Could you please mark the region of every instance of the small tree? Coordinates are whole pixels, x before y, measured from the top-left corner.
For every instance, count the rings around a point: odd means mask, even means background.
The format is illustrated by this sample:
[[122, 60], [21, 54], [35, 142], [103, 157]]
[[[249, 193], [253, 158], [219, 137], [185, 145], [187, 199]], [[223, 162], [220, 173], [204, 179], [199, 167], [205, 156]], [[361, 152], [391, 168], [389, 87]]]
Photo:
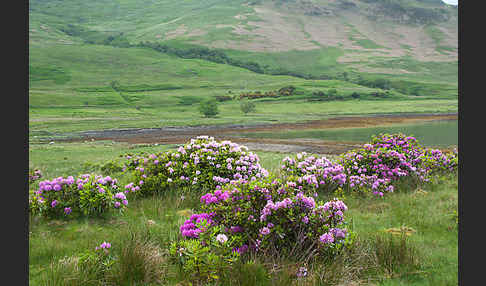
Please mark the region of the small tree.
[[218, 109], [218, 105], [217, 101], [213, 98], [212, 98], [205, 100], [200, 103], [199, 110], [205, 117], [212, 117], [216, 116], [219, 112]]
[[245, 115], [248, 113], [253, 112], [254, 112], [256, 107], [255, 103], [249, 100], [242, 100], [240, 104], [240, 108]]
[[331, 98], [336, 96], [337, 94], [337, 90], [333, 88], [333, 89], [328, 90], [328, 97], [332, 97]]

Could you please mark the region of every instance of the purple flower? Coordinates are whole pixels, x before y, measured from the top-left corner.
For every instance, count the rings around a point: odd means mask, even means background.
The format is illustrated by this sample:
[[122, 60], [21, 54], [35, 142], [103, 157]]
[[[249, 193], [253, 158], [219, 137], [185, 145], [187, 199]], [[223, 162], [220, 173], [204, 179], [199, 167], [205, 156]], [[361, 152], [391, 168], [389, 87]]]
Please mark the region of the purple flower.
[[305, 215], [302, 219], [302, 223], [303, 221], [306, 225], [309, 221], [309, 218], [306, 216]]
[[328, 233], [325, 233], [319, 237], [319, 241], [325, 244], [329, 244], [334, 242], [334, 236], [333, 238], [332, 234]]
[[267, 236], [270, 232], [270, 229], [267, 227], [262, 227], [264, 228], [260, 229], [260, 233], [265, 236], [266, 234]]
[[306, 277], [307, 275], [307, 268], [305, 267], [300, 267], [299, 270], [296, 275], [298, 276], [296, 277]]
[[72, 211], [73, 210], [69, 207], [65, 207], [67, 208], [64, 208], [64, 213], [67, 215], [71, 213]]
[[115, 195], [114, 197], [118, 199], [125, 200], [126, 198], [125, 194], [124, 194], [121, 192], [120, 192], [116, 194]]
[[248, 252], [248, 245], [244, 244], [240, 247], [233, 248], [233, 251], [235, 251], [240, 254], [242, 254], [246, 252], [247, 250]]
[[53, 200], [51, 204], [52, 209], [53, 208], [58, 204], [57, 200]]

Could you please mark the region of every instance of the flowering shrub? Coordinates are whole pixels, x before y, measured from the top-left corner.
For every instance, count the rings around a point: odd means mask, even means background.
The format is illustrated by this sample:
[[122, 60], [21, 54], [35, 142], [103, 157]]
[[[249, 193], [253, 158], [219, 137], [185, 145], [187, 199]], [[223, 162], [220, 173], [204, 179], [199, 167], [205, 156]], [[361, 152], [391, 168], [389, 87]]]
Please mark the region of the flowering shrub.
[[457, 158], [453, 152], [445, 154], [438, 150], [423, 148], [418, 143], [416, 138], [399, 134], [382, 134], [372, 137], [371, 142], [363, 145], [361, 149], [349, 151], [341, 156], [340, 162], [343, 166], [347, 177], [347, 186], [352, 189], [359, 190], [370, 190], [375, 194], [382, 196], [387, 192], [393, 192], [395, 188], [395, 184], [403, 178], [408, 178], [411, 182], [418, 183], [427, 182], [432, 174], [441, 168], [443, 170], [448, 169], [453, 170], [457, 165]]
[[181, 227], [181, 234], [188, 239], [198, 239], [202, 244], [206, 244], [224, 235], [226, 244], [235, 252], [242, 254], [250, 251], [263, 254], [293, 257], [299, 259], [306, 259], [318, 254], [334, 253], [350, 242], [351, 234], [347, 229], [343, 213], [348, 209], [342, 201], [335, 199], [326, 203], [316, 202], [312, 196], [308, 196], [293, 183], [289, 182], [282, 183], [281, 179], [265, 178], [257, 181], [237, 180], [201, 197], [202, 213], [191, 216]]
[[29, 184], [34, 182], [42, 178], [42, 174], [41, 170], [37, 169], [33, 169], [35, 170], [29, 170]]
[[424, 166], [428, 174], [431, 174], [443, 172], [452, 172], [457, 170], [458, 162], [457, 150], [455, 149], [452, 151], [446, 151], [442, 152], [441, 150], [435, 149], [425, 149], [423, 155], [422, 153], [422, 158]]
[[112, 208], [122, 211], [128, 204], [128, 200], [123, 192], [118, 191], [117, 180], [108, 176], [104, 177], [96, 175], [85, 174], [76, 179], [72, 175], [66, 178], [60, 177], [39, 182], [39, 188], [30, 199], [30, 210], [34, 213], [39, 213], [48, 217], [53, 217], [70, 216], [72, 212], [87, 216], [99, 215], [108, 211]]
[[213, 189], [217, 186], [228, 183], [233, 180], [245, 179], [254, 180], [268, 176], [268, 172], [260, 166], [259, 159], [257, 155], [247, 151], [246, 147], [228, 141], [216, 142], [213, 137], [200, 136], [174, 151], [144, 156], [128, 157], [129, 161], [124, 168], [134, 171], [134, 181], [125, 186], [125, 193], [134, 193], [145, 195], [164, 190], [168, 187], [194, 187], [198, 189]]
[[170, 244], [169, 251], [172, 260], [177, 263], [186, 274], [190, 275], [194, 278], [207, 281], [211, 281], [218, 280], [221, 274], [231, 266], [235, 262], [239, 260], [239, 253], [231, 249], [229, 245], [228, 238], [225, 234], [220, 233], [209, 240], [203, 241], [196, 239], [181, 240]]
[[297, 154], [295, 158], [286, 157], [282, 160], [283, 164], [281, 167], [282, 174], [290, 179], [295, 180], [298, 185], [307, 188], [329, 192], [334, 190], [346, 183], [346, 175], [344, 172], [344, 168], [339, 164], [333, 163], [325, 157], [320, 158], [310, 155], [305, 152]]

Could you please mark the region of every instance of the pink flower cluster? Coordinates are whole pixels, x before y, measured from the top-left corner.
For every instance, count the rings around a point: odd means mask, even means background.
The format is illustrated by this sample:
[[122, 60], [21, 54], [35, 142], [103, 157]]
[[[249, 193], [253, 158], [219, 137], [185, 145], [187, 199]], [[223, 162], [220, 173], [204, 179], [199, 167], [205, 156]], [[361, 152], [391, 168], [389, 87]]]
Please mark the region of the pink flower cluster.
[[[39, 212], [47, 216], [52, 216], [69, 215], [74, 211], [87, 214], [91, 209], [96, 209], [99, 212], [103, 212], [113, 205], [114, 208], [121, 209], [129, 203], [126, 197], [122, 192], [115, 193], [118, 189], [117, 180], [107, 176], [106, 177], [99, 175], [84, 174], [75, 179], [73, 176], [63, 177], [58, 177], [51, 180], [46, 180], [39, 182], [39, 186], [29, 201], [32, 204], [31, 209]], [[92, 204], [98, 204], [94, 208]]]
[[348, 152], [343, 155], [340, 161], [344, 168], [348, 179], [347, 185], [351, 188], [360, 188], [371, 189], [373, 193], [382, 196], [387, 192], [393, 192], [395, 188], [394, 183], [403, 178], [411, 178], [419, 182], [425, 182], [429, 180], [429, 174], [443, 162], [447, 165], [454, 160], [447, 160], [440, 151], [431, 149], [425, 149], [420, 146], [415, 138], [401, 134], [381, 134], [373, 137], [371, 142], [364, 145], [361, 149]]
[[73, 176], [70, 176], [66, 178], [61, 177], [55, 178], [51, 180], [46, 180], [39, 182], [38, 194], [42, 194], [42, 192], [47, 191], [61, 191], [64, 185], [70, 185], [74, 184], [75, 181]]
[[34, 170], [29, 172], [29, 183], [31, 183], [41, 178], [42, 177], [42, 173], [41, 170], [37, 169]]
[[319, 237], [319, 241], [324, 244], [330, 244], [334, 242], [339, 239], [342, 239], [346, 237], [347, 230], [346, 229], [332, 228], [330, 231], [323, 234]]
[[207, 231], [207, 229], [214, 221], [210, 218], [215, 214], [209, 213], [200, 213], [198, 214], [194, 214], [187, 220], [184, 223], [180, 228], [181, 233], [184, 237], [193, 238], [198, 238], [199, 234], [203, 232]]
[[315, 156], [309, 155], [305, 152], [297, 154], [296, 158], [287, 157], [282, 160], [283, 164], [281, 168], [282, 173], [287, 176], [295, 176], [299, 185], [312, 187], [316, 189], [324, 189], [328, 191], [332, 191], [339, 186], [343, 186], [346, 182], [346, 174], [344, 173], [344, 169], [342, 165], [334, 163], [325, 157], [321, 157], [319, 158]]
[[438, 149], [425, 149], [424, 153], [421, 155], [424, 162], [425, 167], [428, 173], [441, 172], [441, 171], [448, 172], [452, 172], [456, 170], [458, 165], [458, 161], [457, 150], [449, 151], [444, 152]]
[[214, 194], [210, 193], [206, 193], [208, 194], [202, 196], [200, 200], [202, 202], [200, 203], [204, 203], [207, 205], [212, 203], [216, 203], [222, 200], [225, 200], [229, 198], [229, 191], [222, 192], [220, 189], [214, 191]]
[[[235, 251], [246, 251], [250, 250], [258, 252], [264, 248], [278, 249], [297, 244], [306, 247], [328, 247], [324, 245], [319, 246], [319, 237], [326, 233], [332, 240], [331, 245], [344, 243], [348, 233], [344, 219], [344, 213], [348, 208], [342, 201], [335, 199], [324, 204], [318, 204], [313, 197], [302, 191], [296, 183], [282, 180], [278, 178], [266, 178], [258, 181], [248, 181], [244, 180], [234, 181], [222, 188], [206, 194], [201, 197], [201, 209], [203, 213], [194, 215], [180, 227], [182, 235], [187, 238], [197, 238], [206, 241], [213, 232], [206, 230], [211, 227], [217, 233], [224, 233], [231, 242], [229, 246]], [[197, 225], [197, 221], [201, 215], [210, 220], [207, 224]], [[306, 234], [303, 236], [297, 233]]]
[[260, 222], [266, 221], [268, 216], [275, 212], [279, 209], [284, 208], [292, 208], [300, 206], [304, 209], [313, 209], [316, 205], [316, 204], [313, 198], [304, 196], [301, 191], [292, 198], [287, 197], [281, 201], [274, 203], [270, 200], [268, 200], [265, 206], [261, 211], [260, 216]]
[[192, 186], [200, 188], [211, 189], [238, 180], [255, 180], [269, 176], [267, 172], [259, 163], [259, 159], [257, 155], [247, 151], [247, 147], [228, 141], [216, 142], [213, 137], [200, 136], [191, 140], [186, 145], [180, 146], [177, 150], [143, 156], [130, 157], [130, 161], [126, 164], [126, 168], [133, 170], [136, 178], [134, 182], [126, 186], [126, 192], [133, 192], [145, 194], [158, 191], [166, 186]]
[[99, 245], [101, 246], [97, 246], [96, 245], [95, 250], [106, 250], [110, 248], [111, 248], [111, 244], [108, 242], [104, 241], [104, 242]]

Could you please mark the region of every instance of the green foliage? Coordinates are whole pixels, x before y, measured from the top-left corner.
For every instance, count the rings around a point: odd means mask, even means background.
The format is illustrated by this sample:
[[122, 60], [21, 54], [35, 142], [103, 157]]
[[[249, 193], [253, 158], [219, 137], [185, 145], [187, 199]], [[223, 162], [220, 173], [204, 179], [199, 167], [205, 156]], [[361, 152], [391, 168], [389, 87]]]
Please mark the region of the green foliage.
[[87, 29], [81, 26], [72, 24], [68, 24], [59, 28], [61, 31], [70, 36], [77, 37], [81, 38], [86, 44], [110, 45], [117, 47], [129, 47], [131, 46], [128, 40], [124, 36], [124, 32], [114, 33], [109, 33], [96, 31]]
[[344, 96], [340, 95], [338, 95], [338, 93], [336, 89], [332, 88], [327, 91], [327, 93], [326, 93], [322, 91], [314, 91], [311, 96], [308, 97], [308, 101], [329, 101], [344, 100], [345, 98]]
[[386, 90], [390, 89], [391, 81], [387, 79], [383, 78], [370, 79], [366, 79], [362, 77], [361, 77], [355, 82], [358, 84], [372, 88], [378, 88]]
[[241, 100], [240, 104], [240, 108], [242, 112], [246, 114], [252, 112], [254, 112], [256, 108], [256, 104], [253, 102], [249, 100]]
[[293, 94], [296, 88], [294, 86], [290, 85], [291, 86], [286, 86], [281, 88], [278, 90], [278, 94], [279, 94], [283, 96], [289, 96]]
[[204, 115], [204, 117], [214, 117], [218, 114], [219, 114], [218, 106], [218, 102], [215, 99], [211, 98], [200, 102], [199, 109], [200, 113]]
[[120, 85], [118, 81], [114, 80], [115, 81], [111, 81], [110, 85], [112, 89], [116, 90], [114, 91], [119, 91]]
[[248, 92], [242, 93], [239, 95], [239, 99], [243, 99], [245, 98], [249, 99], [268, 98], [277, 98], [283, 96], [289, 96], [293, 95], [296, 88], [293, 86], [286, 86], [274, 91], [267, 91], [263, 93], [260, 92], [262, 91]]
[[140, 47], [148, 47], [160, 52], [177, 56], [183, 58], [198, 59], [202, 59], [217, 63], [226, 64], [247, 69], [254, 72], [259, 73], [264, 73], [263, 69], [258, 63], [250, 61], [243, 61], [231, 58], [226, 53], [221, 50], [217, 49], [211, 49], [206, 47], [193, 45], [187, 48], [165, 45], [167, 44], [154, 43], [146, 41], [138, 43]]
[[122, 164], [119, 162], [115, 160], [111, 160], [101, 165], [100, 170], [103, 174], [108, 175], [112, 175], [116, 173], [122, 172], [123, 168]]
[[215, 237], [210, 237], [204, 244], [199, 240], [191, 239], [172, 242], [169, 248], [169, 253], [173, 262], [176, 263], [185, 274], [190, 276], [191, 280], [197, 280], [206, 282], [219, 280], [222, 274], [230, 269], [231, 265], [238, 261], [239, 257], [239, 253], [230, 248], [227, 243], [223, 243], [215, 240]]
[[222, 102], [229, 101], [233, 100], [233, 97], [232, 96], [224, 95], [219, 95], [214, 97], [218, 102]]

